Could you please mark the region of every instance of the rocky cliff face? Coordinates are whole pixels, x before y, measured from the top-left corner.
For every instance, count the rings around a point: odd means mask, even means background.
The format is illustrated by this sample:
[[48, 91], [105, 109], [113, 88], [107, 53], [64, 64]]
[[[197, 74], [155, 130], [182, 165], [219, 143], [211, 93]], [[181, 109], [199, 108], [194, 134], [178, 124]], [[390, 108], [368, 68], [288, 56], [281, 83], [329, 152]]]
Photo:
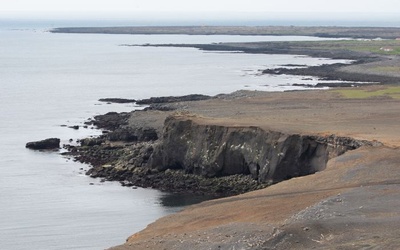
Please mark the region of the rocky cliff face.
[[157, 169], [161, 171], [168, 169], [184, 169], [188, 173], [209, 177], [218, 177], [239, 174], [250, 175], [255, 179], [262, 183], [278, 182], [293, 177], [311, 174], [324, 169], [328, 160], [343, 153], [348, 150], [357, 148], [370, 142], [352, 140], [354, 139], [333, 136], [327, 137], [322, 137], [283, 133], [274, 131], [266, 131], [256, 127], [229, 127], [210, 125], [200, 125], [188, 119], [177, 119], [173, 117], [168, 117], [165, 123], [162, 141], [154, 150], [148, 163], [148, 167]]
[[[130, 125], [126, 122], [128, 115], [122, 112], [120, 125], [115, 124], [114, 113], [110, 113], [98, 118], [101, 127], [108, 128], [109, 132], [97, 138], [90, 138], [81, 140], [81, 146], [77, 147], [71, 146], [67, 147], [72, 155], [81, 162], [90, 163], [93, 167], [86, 173], [93, 177], [99, 177], [114, 181], [120, 181], [123, 185], [149, 187], [176, 192], [189, 192], [213, 195], [232, 195], [262, 188], [269, 184], [274, 183], [294, 177], [308, 175], [324, 169], [328, 160], [350, 150], [358, 148], [364, 145], [373, 145], [372, 142], [355, 140], [351, 138], [332, 136], [325, 137], [294, 134], [287, 134], [277, 131], [267, 131], [257, 127], [240, 127], [209, 125], [197, 123], [189, 117], [181, 116], [171, 116], [165, 119], [163, 132], [151, 127], [149, 122], [145, 127]], [[110, 126], [106, 119], [110, 119]]]

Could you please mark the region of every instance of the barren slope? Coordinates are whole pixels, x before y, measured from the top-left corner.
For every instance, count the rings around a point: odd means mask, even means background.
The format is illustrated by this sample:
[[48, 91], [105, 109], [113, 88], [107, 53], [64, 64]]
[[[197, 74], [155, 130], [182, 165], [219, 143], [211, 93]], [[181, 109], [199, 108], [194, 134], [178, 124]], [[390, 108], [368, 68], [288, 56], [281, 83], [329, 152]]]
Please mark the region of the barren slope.
[[[304, 134], [335, 134], [369, 140], [377, 140], [387, 145], [380, 147], [366, 147], [351, 151], [329, 161], [327, 169], [313, 175], [291, 179], [264, 189], [237, 196], [205, 202], [188, 208], [179, 213], [162, 218], [128, 239], [128, 243], [111, 249], [294, 249], [330, 249], [334, 248], [347, 249], [367, 249], [377, 247], [381, 249], [396, 249], [400, 246], [398, 225], [400, 221], [400, 149], [400, 132], [398, 125], [400, 121], [399, 99], [383, 95], [371, 98], [357, 99], [345, 99], [336, 90], [332, 91], [290, 92], [284, 93], [238, 92], [232, 95], [206, 101], [175, 104], [184, 107], [186, 111], [174, 114], [178, 117], [189, 118], [199, 123], [232, 126], [254, 126], [273, 130]], [[366, 91], [376, 91], [378, 87], [369, 87]], [[159, 119], [165, 118], [165, 114], [160, 114]]]

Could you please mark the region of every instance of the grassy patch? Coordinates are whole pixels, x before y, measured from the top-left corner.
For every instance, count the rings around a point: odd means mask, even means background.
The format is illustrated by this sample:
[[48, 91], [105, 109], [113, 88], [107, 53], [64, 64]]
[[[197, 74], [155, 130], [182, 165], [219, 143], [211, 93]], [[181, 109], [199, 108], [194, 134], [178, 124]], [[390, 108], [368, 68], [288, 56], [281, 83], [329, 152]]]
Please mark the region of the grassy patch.
[[395, 55], [400, 55], [400, 40], [340, 40], [338, 41], [330, 41], [316, 42], [315, 45], [323, 49], [344, 49], [352, 51], [360, 51], [374, 53], [378, 54]]
[[334, 90], [332, 91], [341, 94], [344, 98], [357, 99], [362, 99], [376, 97], [390, 97], [396, 99], [400, 99], [400, 86], [394, 86], [390, 87], [386, 87], [374, 90], [358, 89], [346, 89]]

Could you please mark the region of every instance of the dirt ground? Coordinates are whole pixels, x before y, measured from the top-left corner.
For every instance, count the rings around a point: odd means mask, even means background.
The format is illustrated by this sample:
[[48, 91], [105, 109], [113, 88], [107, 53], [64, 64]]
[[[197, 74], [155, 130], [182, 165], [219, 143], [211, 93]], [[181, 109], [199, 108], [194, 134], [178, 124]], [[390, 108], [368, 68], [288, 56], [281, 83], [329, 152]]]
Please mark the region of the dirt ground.
[[[229, 95], [224, 95], [218, 98], [204, 101], [171, 104], [178, 107], [180, 110], [164, 114], [157, 111], [148, 115], [154, 118], [154, 114], [160, 114], [160, 119], [164, 120], [166, 115], [175, 115], [194, 120], [199, 123], [212, 124], [224, 126], [254, 126], [269, 130], [311, 135], [328, 135], [332, 134], [373, 141], [377, 140], [388, 146], [400, 146], [400, 131], [399, 127], [400, 117], [400, 100], [388, 96], [382, 95], [364, 99], [346, 98], [340, 94], [340, 89], [333, 89], [328, 91], [324, 90], [281, 92], [239, 91]], [[356, 89], [372, 92], [387, 88], [383, 86], [370, 86]]]
[[[205, 202], [190, 207], [179, 213], [162, 218], [151, 224], [144, 230], [130, 237], [124, 245], [111, 248], [115, 250], [130, 249], [377, 249], [398, 249], [400, 245], [399, 235], [400, 211], [400, 128], [400, 99], [384, 95], [361, 99], [345, 98], [336, 90], [327, 91], [300, 91], [280, 93], [240, 91], [211, 100], [175, 104], [182, 110], [166, 113], [152, 111], [152, 121], [164, 119], [166, 115], [172, 115], [202, 123], [229, 126], [256, 126], [268, 130], [275, 130], [290, 133], [328, 135], [333, 134], [367, 140], [377, 140], [385, 146], [360, 148], [346, 153], [329, 161], [327, 169], [312, 175], [296, 178], [276, 184], [267, 188], [237, 196]], [[387, 87], [377, 86], [369, 86], [361, 90], [374, 91]]]

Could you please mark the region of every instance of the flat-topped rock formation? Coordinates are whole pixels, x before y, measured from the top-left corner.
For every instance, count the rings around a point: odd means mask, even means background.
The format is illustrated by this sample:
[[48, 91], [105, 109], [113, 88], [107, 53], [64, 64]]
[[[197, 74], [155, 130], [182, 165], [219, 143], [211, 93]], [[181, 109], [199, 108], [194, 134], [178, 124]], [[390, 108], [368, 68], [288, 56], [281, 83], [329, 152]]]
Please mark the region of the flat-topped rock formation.
[[152, 109], [127, 113], [111, 113], [98, 117], [93, 123], [109, 131], [99, 138], [83, 140], [80, 147], [71, 146], [70, 150], [81, 161], [91, 163], [94, 167], [88, 172], [94, 177], [120, 181], [123, 185], [146, 186], [177, 192], [187, 192], [222, 195], [238, 195], [206, 202], [189, 207], [182, 212], [159, 219], [142, 231], [131, 236], [125, 244], [111, 249], [308, 249], [312, 248], [323, 249], [342, 248], [355, 249], [370, 247], [394, 249], [400, 244], [398, 239], [400, 175], [400, 127], [400, 88], [396, 86], [367, 86], [323, 91], [262, 92], [240, 91], [227, 95], [220, 95], [206, 100], [159, 103]]
[[[177, 132], [182, 133], [177, 137], [191, 141], [185, 130], [199, 134], [195, 127], [212, 130], [216, 126], [223, 128], [269, 131], [299, 136], [311, 136], [315, 138], [328, 138], [333, 135], [337, 138], [353, 138], [346, 144], [355, 146], [354, 142], [369, 142], [326, 158], [324, 170], [310, 175], [290, 179], [259, 190], [236, 196], [204, 202], [190, 207], [179, 213], [162, 218], [151, 224], [144, 230], [130, 237], [125, 244], [111, 249], [300, 249], [330, 249], [340, 247], [354, 249], [365, 247], [381, 247], [394, 250], [400, 243], [397, 236], [399, 219], [400, 161], [400, 132], [398, 128], [400, 117], [398, 87], [368, 86], [370, 87], [351, 89], [338, 89], [327, 91], [300, 91], [280, 93], [252, 92], [242, 91], [203, 101], [165, 104], [176, 110], [164, 112], [153, 110], [134, 112], [128, 122], [131, 127], [136, 122], [142, 125], [148, 121], [163, 121], [168, 117], [161, 135], [167, 137]], [[358, 93], [368, 93], [371, 97], [358, 98], [348, 97], [350, 90]], [[326, 140], [328, 145], [339, 145], [337, 142]], [[177, 126], [175, 130], [168, 124], [172, 122]], [[175, 142], [179, 150], [180, 141]], [[160, 167], [167, 164], [155, 164]], [[252, 150], [261, 150], [256, 147]]]

